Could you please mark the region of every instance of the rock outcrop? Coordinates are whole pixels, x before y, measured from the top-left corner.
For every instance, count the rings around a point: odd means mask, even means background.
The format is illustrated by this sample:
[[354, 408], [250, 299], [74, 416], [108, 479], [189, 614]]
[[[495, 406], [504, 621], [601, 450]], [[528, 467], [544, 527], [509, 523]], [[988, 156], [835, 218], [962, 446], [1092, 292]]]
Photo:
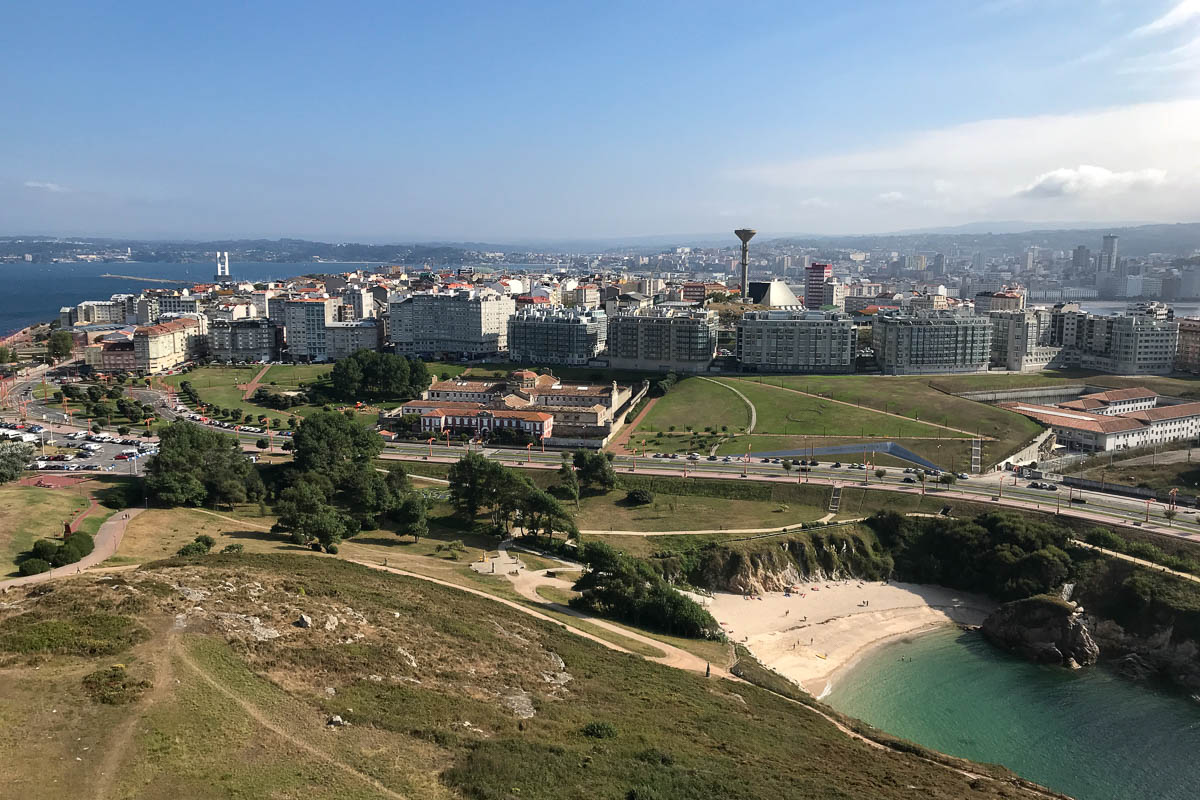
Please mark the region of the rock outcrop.
[[1114, 620], [1088, 618], [1096, 640], [1103, 647], [1106, 657], [1113, 659], [1112, 665], [1119, 674], [1132, 680], [1163, 679], [1190, 692], [1200, 692], [1200, 643], [1193, 639], [1179, 636], [1173, 625], [1165, 624], [1151, 629], [1139, 635], [1127, 630]]
[[1054, 664], [1076, 668], [1096, 663], [1100, 652], [1084, 621], [1082, 606], [1050, 595], [1040, 595], [1003, 604], [984, 620], [981, 632], [996, 645], [1039, 663]]

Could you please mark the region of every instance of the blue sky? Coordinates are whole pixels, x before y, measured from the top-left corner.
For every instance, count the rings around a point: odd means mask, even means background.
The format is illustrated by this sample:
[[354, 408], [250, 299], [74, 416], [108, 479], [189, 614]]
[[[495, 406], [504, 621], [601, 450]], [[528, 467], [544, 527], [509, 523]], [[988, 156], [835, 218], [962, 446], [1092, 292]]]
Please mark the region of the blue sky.
[[948, 0], [783, 2], [428, 3], [203, 2], [94, 4], [44, 1], [9, 10], [0, 37], [0, 232], [148, 236], [279, 236], [371, 240], [504, 240], [717, 232], [744, 224], [775, 232], [866, 232], [990, 220], [1195, 220], [1200, 194], [1200, 0]]

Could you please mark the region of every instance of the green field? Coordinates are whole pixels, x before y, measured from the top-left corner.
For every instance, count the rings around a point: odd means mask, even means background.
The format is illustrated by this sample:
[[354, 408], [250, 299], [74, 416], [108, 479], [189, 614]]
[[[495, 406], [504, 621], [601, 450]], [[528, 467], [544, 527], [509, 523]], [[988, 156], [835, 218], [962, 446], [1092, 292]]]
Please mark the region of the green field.
[[[259, 416], [265, 416], [284, 424], [292, 417], [301, 418], [318, 410], [317, 406], [306, 405], [296, 406], [286, 411], [281, 411], [258, 405], [248, 399], [243, 399], [244, 388], [258, 373], [262, 366], [208, 366], [196, 368], [187, 373], [167, 376], [163, 380], [177, 389], [183, 381], [189, 381], [203, 402], [222, 408], [241, 408], [243, 412]], [[327, 365], [271, 365], [259, 385], [273, 392], [297, 391], [302, 383], [310, 383], [325, 375], [332, 368]], [[276, 381], [273, 386], [268, 381]]]
[[744, 401], [732, 391], [709, 381], [694, 377], [681, 380], [672, 390], [655, 402], [638, 427], [639, 434], [644, 432], [667, 431], [672, 428], [682, 431], [690, 427], [696, 430], [712, 427], [720, 430], [723, 425], [733, 432], [744, 431], [749, 422], [749, 411]]
[[[722, 383], [736, 387], [753, 403], [757, 411], [757, 424], [754, 433], [835, 436], [864, 436], [906, 438], [920, 437], [933, 438], [956, 438], [968, 435], [938, 425], [948, 423], [944, 420], [925, 416], [919, 410], [914, 416], [927, 419], [935, 424], [900, 418], [876, 411], [868, 404], [855, 406], [781, 388], [768, 384], [736, 379], [721, 379]], [[898, 413], [899, 409], [891, 408], [891, 413]]]
[[577, 526], [583, 530], [671, 531], [695, 529], [727, 529], [780, 527], [818, 519], [826, 513], [823, 508], [788, 504], [767, 500], [746, 500], [665, 494], [657, 494], [650, 505], [636, 506], [624, 501], [625, 492], [618, 490], [603, 495], [589, 496], [582, 499], [576, 518]]
[[[16, 560], [21, 553], [29, 550], [35, 540], [40, 538], [57, 539], [62, 536], [64, 521], [69, 521], [88, 506], [87, 500], [76, 490], [52, 490], [30, 487], [8, 486], [0, 488], [0, 575], [9, 576], [16, 574]], [[94, 534], [94, 528], [89, 525], [83, 529]]]
[[[770, 800], [787, 797], [956, 798], [1032, 798], [995, 767], [970, 766], [968, 774], [931, 763], [909, 748], [881, 748], [853, 738], [810, 709], [758, 687], [684, 672], [613, 651], [486, 598], [328, 558], [243, 555], [168, 562], [100, 580], [86, 575], [36, 595], [23, 589], [0, 614], [0, 651], [8, 677], [0, 691], [1, 780], [13, 797], [187, 797], [302, 797], [324, 800], [387, 798], [560, 800], [564, 798], [726, 798]], [[95, 698], [88, 675], [117, 675], [129, 702], [109, 705]], [[301, 612], [320, 622], [305, 630], [291, 624]], [[277, 635], [256, 641], [250, 619]], [[544, 678], [558, 669], [570, 676], [564, 686]], [[335, 714], [349, 724], [335, 728], [325, 724]]]

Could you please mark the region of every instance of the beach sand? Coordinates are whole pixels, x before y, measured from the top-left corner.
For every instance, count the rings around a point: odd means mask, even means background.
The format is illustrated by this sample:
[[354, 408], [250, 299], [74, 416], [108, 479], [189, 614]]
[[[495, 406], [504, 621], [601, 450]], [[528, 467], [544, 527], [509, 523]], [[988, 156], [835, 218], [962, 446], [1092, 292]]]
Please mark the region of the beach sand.
[[929, 631], [948, 624], [979, 625], [996, 605], [986, 598], [941, 587], [900, 583], [863, 582], [853, 580], [803, 584], [795, 594], [767, 593], [749, 600], [740, 594], [717, 593], [705, 603], [732, 641], [744, 645], [764, 664], [796, 682], [816, 697], [823, 697], [832, 687], [834, 679], [871, 649], [890, 640]]

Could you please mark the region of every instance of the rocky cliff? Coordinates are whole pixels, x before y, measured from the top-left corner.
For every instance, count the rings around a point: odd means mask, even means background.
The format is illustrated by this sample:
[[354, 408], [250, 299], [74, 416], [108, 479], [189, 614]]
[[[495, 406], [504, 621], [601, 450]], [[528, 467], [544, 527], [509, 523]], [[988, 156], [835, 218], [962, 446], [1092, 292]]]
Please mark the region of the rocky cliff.
[[1124, 677], [1140, 681], [1152, 677], [1165, 679], [1191, 692], [1200, 691], [1200, 644], [1191, 639], [1179, 639], [1173, 626], [1167, 625], [1149, 634], [1139, 635], [1130, 632], [1113, 620], [1094, 618], [1088, 615], [1087, 622], [1111, 666]]
[[1003, 604], [984, 621], [981, 632], [995, 644], [1039, 663], [1054, 664], [1075, 668], [1095, 664], [1101, 650], [1092, 637], [1085, 622], [1082, 607], [1049, 595], [1040, 595]]

